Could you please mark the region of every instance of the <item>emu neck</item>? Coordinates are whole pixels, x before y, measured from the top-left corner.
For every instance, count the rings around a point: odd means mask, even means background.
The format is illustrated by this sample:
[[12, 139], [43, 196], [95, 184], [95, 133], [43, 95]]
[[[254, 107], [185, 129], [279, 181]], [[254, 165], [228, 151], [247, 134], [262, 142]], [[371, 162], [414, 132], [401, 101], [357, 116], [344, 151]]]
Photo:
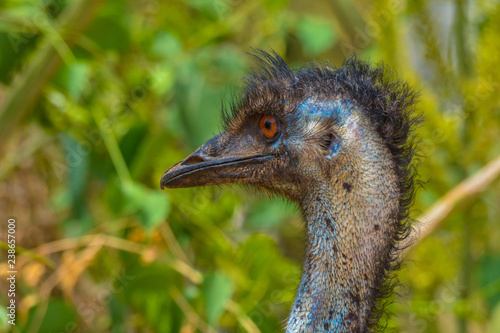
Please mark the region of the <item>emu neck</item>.
[[[302, 210], [307, 222], [307, 242], [304, 268], [300, 285], [287, 326], [287, 333], [296, 332], [367, 332], [376, 320], [370, 318], [376, 305], [377, 292], [381, 287], [394, 240], [397, 223], [398, 201], [398, 192], [395, 178], [389, 161], [382, 155], [374, 159], [373, 155], [359, 158], [359, 164], [343, 170], [343, 174], [331, 184], [320, 184], [302, 201]], [[362, 155], [364, 150], [358, 150]]]

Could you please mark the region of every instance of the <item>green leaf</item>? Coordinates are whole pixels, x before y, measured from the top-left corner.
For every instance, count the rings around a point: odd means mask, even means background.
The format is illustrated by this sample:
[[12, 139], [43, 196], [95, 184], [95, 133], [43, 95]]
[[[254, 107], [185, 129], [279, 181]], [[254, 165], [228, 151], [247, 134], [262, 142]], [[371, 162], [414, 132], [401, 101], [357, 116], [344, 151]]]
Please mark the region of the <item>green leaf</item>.
[[499, 302], [493, 310], [491, 316], [492, 320], [491, 321], [490, 330], [487, 332], [491, 333], [500, 332], [500, 304]]
[[16, 70], [19, 66], [28, 50], [30, 50], [38, 39], [35, 36], [31, 35], [16, 33], [0, 33], [0, 80], [4, 83], [8, 84]]
[[167, 216], [170, 209], [169, 202], [163, 194], [158, 191], [152, 191], [150, 190], [142, 204], [140, 217], [142, 222], [147, 229], [151, 230], [164, 220]]
[[134, 160], [138, 155], [141, 145], [146, 137], [148, 133], [148, 123], [139, 122], [131, 126], [126, 133], [121, 139], [119, 143], [119, 147], [125, 161], [130, 170], [133, 164]]
[[182, 46], [178, 39], [174, 36], [164, 31], [159, 31], [154, 38], [152, 48], [152, 53], [156, 55], [161, 57], [168, 58], [174, 57], [179, 55], [182, 50]]
[[115, 50], [121, 52], [126, 51], [130, 45], [130, 40], [129, 33], [122, 23], [115, 18], [111, 17], [101, 17], [94, 20], [94, 21], [87, 31], [87, 36], [91, 39], [103, 49], [106, 50]]
[[203, 291], [205, 298], [205, 302], [207, 317], [208, 324], [215, 324], [224, 310], [224, 307], [227, 301], [231, 296], [233, 291], [233, 287], [229, 278], [221, 272], [217, 272], [206, 275], [204, 280], [203, 287]]
[[67, 166], [69, 170], [69, 177], [68, 190], [74, 202], [74, 205], [78, 205], [82, 204], [80, 199], [82, 198], [84, 190], [87, 184], [89, 164], [89, 160], [88, 156], [90, 153], [90, 148], [66, 135], [62, 135], [61, 140], [65, 149]]
[[125, 204], [129, 204], [131, 208], [138, 216], [141, 222], [147, 230], [151, 231], [166, 218], [170, 210], [170, 202], [165, 194], [161, 192], [152, 190], [138, 183], [132, 182], [127, 182], [122, 185], [122, 190], [127, 201]]
[[496, 255], [488, 254], [484, 254], [481, 258], [478, 265], [477, 274], [477, 280], [479, 285], [483, 290], [485, 294], [485, 298], [490, 307], [491, 308], [500, 303], [500, 295], [498, 292], [500, 284], [500, 256]]
[[128, 308], [126, 304], [116, 297], [118, 296], [113, 293], [110, 297], [108, 307], [111, 319], [112, 333], [117, 333], [121, 332], [126, 331], [126, 322], [127, 312]]
[[[54, 299], [49, 301], [45, 315], [37, 332], [42, 333], [59, 332], [76, 331], [78, 328], [77, 320], [74, 308], [69, 306], [65, 301], [58, 299]], [[31, 324], [35, 319], [36, 307], [30, 309], [30, 312], [27, 327], [31, 326]]]
[[68, 64], [58, 72], [54, 80], [56, 84], [62, 88], [61, 91], [64, 91], [75, 100], [78, 100], [87, 84], [89, 76], [91, 69], [88, 63], [81, 61], [75, 61]]
[[6, 307], [7, 306], [4, 306], [0, 307], [0, 314], [1, 318], [8, 318], [6, 319], [8, 320], [4, 320], [0, 321], [0, 330], [7, 332], [7, 327], [10, 325], [6, 322], [11, 319], [8, 317], [7, 317], [8, 313]]
[[127, 273], [127, 278], [124, 282], [123, 287], [123, 292], [117, 294], [118, 297], [124, 299], [126, 303], [134, 309], [134, 313], [143, 317], [141, 321], [153, 329], [153, 332], [179, 332], [178, 328], [174, 331], [172, 329], [178, 319], [173, 316], [180, 316], [173, 303], [168, 291], [170, 285], [178, 286], [180, 284], [179, 277], [170, 269], [161, 265], [153, 265], [146, 267], [138, 267], [134, 270]]
[[250, 228], [267, 228], [274, 229], [278, 227], [286, 218], [290, 216], [290, 213], [287, 212], [287, 203], [283, 200], [278, 200], [272, 201], [266, 200], [262, 200], [256, 204], [252, 205], [249, 211], [248, 216], [245, 222]]
[[66, 84], [69, 95], [75, 99], [79, 98], [88, 81], [89, 71], [90, 73], [90, 68], [87, 63], [81, 62], [75, 62], [68, 66], [67, 71], [67, 80]]
[[226, 15], [227, 15], [230, 10], [229, 2], [221, 1], [199, 0], [191, 0], [187, 2], [194, 8], [201, 12], [205, 16], [209, 19], [213, 20], [222, 19]]
[[297, 27], [297, 35], [306, 53], [311, 56], [316, 56], [330, 48], [336, 42], [337, 36], [334, 28], [328, 21], [316, 18], [304, 18], [299, 20]]

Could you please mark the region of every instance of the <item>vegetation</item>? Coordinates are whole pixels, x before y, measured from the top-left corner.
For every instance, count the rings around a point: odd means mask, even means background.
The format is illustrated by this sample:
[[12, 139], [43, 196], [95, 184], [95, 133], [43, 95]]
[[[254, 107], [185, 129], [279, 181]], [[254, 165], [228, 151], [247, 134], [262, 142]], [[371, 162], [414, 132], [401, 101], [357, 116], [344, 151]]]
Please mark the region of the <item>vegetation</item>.
[[[430, 234], [409, 250], [396, 297], [388, 327], [407, 332], [500, 332], [500, 185], [497, 167], [490, 163], [489, 176], [478, 175], [481, 186], [455, 187], [500, 156], [500, 2], [488, 1], [319, 0], [312, 3], [282, 0], [169, 0], [73, 0], [5, 0], [0, 2], [0, 171], [1, 248], [7, 249], [6, 220], [15, 217], [17, 246], [16, 327], [0, 320], [0, 331], [27, 332], [280, 332], [299, 282], [304, 243], [303, 226], [295, 208], [281, 200], [261, 197], [235, 187], [186, 189], [159, 191], [159, 180], [165, 170], [219, 131], [221, 102], [237, 94], [241, 78], [252, 64], [251, 47], [277, 51], [294, 68], [313, 60], [326, 61], [338, 66], [353, 53], [373, 63], [384, 61], [421, 92], [420, 107], [427, 120], [422, 128], [420, 176], [425, 185], [416, 198], [414, 217], [425, 214], [433, 204], [443, 208]], [[7, 260], [3, 250], [0, 265], [0, 318], [7, 318]]]

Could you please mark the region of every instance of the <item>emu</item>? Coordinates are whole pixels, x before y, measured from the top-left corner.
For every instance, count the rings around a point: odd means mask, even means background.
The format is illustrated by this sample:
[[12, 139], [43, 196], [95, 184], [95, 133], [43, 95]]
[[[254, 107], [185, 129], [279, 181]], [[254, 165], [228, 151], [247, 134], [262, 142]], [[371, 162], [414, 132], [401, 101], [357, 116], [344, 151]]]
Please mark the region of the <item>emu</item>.
[[408, 85], [396, 79], [386, 66], [373, 68], [354, 57], [347, 59], [341, 68], [312, 64], [294, 71], [276, 54], [256, 51], [261, 66], [246, 78], [242, 97], [232, 104], [230, 111], [223, 111], [224, 131], [208, 141], [186, 158], [166, 171], [161, 180], [161, 188], [177, 188], [235, 183], [247, 184], [271, 194], [285, 197], [299, 206], [306, 224], [306, 250], [302, 277], [285, 332], [368, 332], [380, 329], [379, 321], [395, 280], [394, 273], [398, 267], [399, 242], [411, 234], [409, 210], [414, 194], [414, 129], [420, 120], [415, 110], [416, 94]]

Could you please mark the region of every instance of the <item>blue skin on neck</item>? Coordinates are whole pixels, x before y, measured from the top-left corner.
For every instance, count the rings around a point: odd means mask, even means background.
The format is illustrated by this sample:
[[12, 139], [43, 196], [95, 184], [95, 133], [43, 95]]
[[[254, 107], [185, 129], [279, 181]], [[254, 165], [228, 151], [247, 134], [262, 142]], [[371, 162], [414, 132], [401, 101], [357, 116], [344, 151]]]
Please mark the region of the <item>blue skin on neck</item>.
[[[334, 332], [344, 327], [347, 314], [345, 303], [341, 300], [332, 300], [325, 282], [335, 272], [324, 270], [317, 270], [313, 267], [312, 269], [307, 262], [288, 324], [287, 332], [299, 332], [305, 329], [308, 331], [312, 329], [316, 332]], [[308, 125], [333, 120], [334, 124], [343, 125], [352, 114], [352, 105], [346, 101], [330, 100], [319, 100], [310, 97], [300, 104], [294, 114], [290, 116], [289, 123], [296, 123], [298, 128], [307, 129]], [[315, 257], [324, 257], [323, 254], [328, 253], [326, 257], [332, 253], [332, 241], [337, 237], [337, 231], [334, 225], [327, 226], [328, 222], [334, 220], [330, 214], [333, 208], [329, 202], [324, 202], [321, 211], [316, 212], [315, 216], [309, 216], [308, 229], [310, 250]], [[324, 157], [330, 159], [340, 151], [341, 145], [341, 137], [337, 134], [331, 146], [329, 154]], [[331, 309], [325, 318], [325, 305]], [[294, 140], [294, 144], [300, 144], [300, 140]], [[331, 303], [339, 301], [337, 305]]]
[[[332, 302], [331, 296], [325, 282], [331, 278], [327, 275], [333, 275], [333, 272], [323, 270], [317, 271], [313, 268], [304, 274], [301, 281], [295, 303], [310, 304], [310, 310], [305, 321], [302, 325], [307, 328], [314, 328], [316, 332], [325, 332], [336, 331], [342, 327], [346, 316], [346, 311], [341, 301], [337, 304], [329, 304], [333, 313], [325, 319], [325, 303]], [[326, 217], [332, 218], [328, 212], [324, 215], [318, 212], [321, 216], [312, 216], [308, 223], [309, 234], [312, 239], [309, 239], [311, 247], [311, 251], [318, 257], [327, 257], [324, 252], [331, 252], [332, 240], [337, 237], [337, 231], [335, 226], [327, 227]], [[324, 208], [330, 212], [331, 207], [327, 203]], [[297, 329], [301, 324], [299, 322]]]

